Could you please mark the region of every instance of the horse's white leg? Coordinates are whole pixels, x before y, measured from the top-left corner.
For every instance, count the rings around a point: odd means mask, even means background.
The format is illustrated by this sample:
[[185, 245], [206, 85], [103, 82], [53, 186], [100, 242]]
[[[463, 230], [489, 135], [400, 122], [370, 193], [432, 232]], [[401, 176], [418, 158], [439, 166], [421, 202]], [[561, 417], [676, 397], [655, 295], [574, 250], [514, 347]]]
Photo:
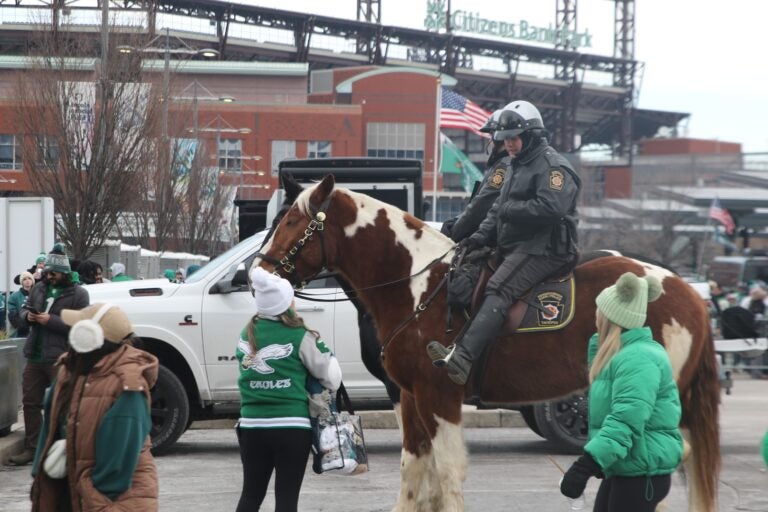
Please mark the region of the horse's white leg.
[[442, 512], [460, 512], [464, 511], [463, 485], [466, 478], [468, 459], [461, 424], [452, 423], [439, 417], [435, 416], [438, 427], [432, 443], [435, 462], [443, 503]]
[[401, 466], [400, 470], [401, 480], [400, 492], [398, 497], [398, 501], [392, 512], [436, 512], [441, 510], [440, 505], [441, 499], [438, 493], [436, 500], [433, 487], [436, 486], [439, 494], [439, 485], [432, 476], [437, 474], [435, 468], [435, 462], [431, 452], [417, 456], [403, 448], [401, 455]]
[[[435, 479], [437, 474], [432, 450], [430, 437], [424, 428], [415, 407], [414, 399], [410, 394], [403, 392], [401, 396], [401, 414], [403, 442], [400, 471], [401, 481], [399, 496], [393, 512], [437, 512], [442, 510], [439, 484]], [[432, 490], [437, 485], [437, 491]]]

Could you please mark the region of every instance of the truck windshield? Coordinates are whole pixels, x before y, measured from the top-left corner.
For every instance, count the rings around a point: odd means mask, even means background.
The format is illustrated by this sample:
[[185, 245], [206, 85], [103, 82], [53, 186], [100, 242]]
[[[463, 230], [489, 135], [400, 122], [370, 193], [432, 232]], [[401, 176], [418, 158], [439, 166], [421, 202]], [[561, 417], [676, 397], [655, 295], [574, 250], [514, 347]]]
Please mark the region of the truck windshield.
[[241, 245], [247, 242], [252, 244], [254, 239], [258, 243], [263, 239], [267, 232], [266, 229], [241, 242], [231, 248], [210, 261], [185, 280], [186, 283], [193, 283], [204, 279], [210, 273], [218, 269], [222, 262], [228, 260], [235, 253], [241, 251]]

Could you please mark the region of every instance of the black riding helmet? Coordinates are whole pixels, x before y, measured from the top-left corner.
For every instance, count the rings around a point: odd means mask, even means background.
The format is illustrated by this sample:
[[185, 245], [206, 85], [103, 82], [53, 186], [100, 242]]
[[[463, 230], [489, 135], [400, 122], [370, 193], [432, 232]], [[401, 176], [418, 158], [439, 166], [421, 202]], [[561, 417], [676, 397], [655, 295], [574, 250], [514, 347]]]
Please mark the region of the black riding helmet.
[[499, 109], [495, 111], [490, 115], [484, 126], [480, 128], [479, 131], [485, 133], [492, 133], [498, 129], [499, 118], [504, 109]]

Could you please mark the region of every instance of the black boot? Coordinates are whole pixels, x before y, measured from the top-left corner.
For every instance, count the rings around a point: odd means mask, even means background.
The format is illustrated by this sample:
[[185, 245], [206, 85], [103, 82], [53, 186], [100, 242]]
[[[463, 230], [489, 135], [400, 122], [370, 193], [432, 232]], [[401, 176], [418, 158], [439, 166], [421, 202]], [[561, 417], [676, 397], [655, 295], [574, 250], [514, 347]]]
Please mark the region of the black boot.
[[497, 295], [489, 295], [485, 299], [466, 332], [458, 343], [450, 347], [446, 347], [436, 341], [430, 342], [427, 346], [427, 351], [435, 367], [446, 367], [450, 379], [457, 384], [464, 385], [468, 378], [473, 363], [482, 353], [485, 348], [497, 335], [504, 322], [508, 307], [508, 301]]

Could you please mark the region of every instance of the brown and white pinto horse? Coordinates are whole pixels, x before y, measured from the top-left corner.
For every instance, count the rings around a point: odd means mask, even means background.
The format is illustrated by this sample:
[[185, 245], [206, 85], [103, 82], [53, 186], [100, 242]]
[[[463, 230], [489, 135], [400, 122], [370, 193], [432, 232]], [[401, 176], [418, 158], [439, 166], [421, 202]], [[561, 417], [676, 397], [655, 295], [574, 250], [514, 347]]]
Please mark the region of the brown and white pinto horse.
[[685, 463], [688, 473], [689, 511], [715, 512], [720, 461], [718, 415], [719, 392], [717, 370], [707, 311], [694, 289], [670, 271], [625, 257], [605, 257], [582, 264], [576, 270], [576, 318], [560, 331], [520, 334], [498, 341], [491, 349], [481, 389], [470, 390], [454, 385], [443, 371], [433, 367], [424, 347], [431, 340], [453, 341], [445, 331], [446, 296], [443, 288], [428, 306], [403, 325], [440, 283], [447, 270], [453, 243], [421, 220], [366, 195], [335, 187], [333, 176], [326, 176], [319, 184], [301, 193], [253, 264], [276, 271], [296, 284], [317, 274], [325, 267], [341, 274], [355, 290], [375, 321], [383, 349], [384, 365], [390, 377], [402, 388], [403, 447], [401, 465], [401, 487], [395, 511], [463, 511], [462, 485], [466, 475], [467, 457], [461, 426], [461, 407], [465, 392], [473, 391], [486, 403], [526, 403], [553, 399], [587, 387], [586, 347], [588, 338], [595, 330], [595, 296], [627, 270], [640, 275], [655, 274], [661, 281], [665, 293], [648, 307], [648, 322], [656, 338], [666, 346], [679, 387], [683, 409], [683, 432], [692, 449]]

